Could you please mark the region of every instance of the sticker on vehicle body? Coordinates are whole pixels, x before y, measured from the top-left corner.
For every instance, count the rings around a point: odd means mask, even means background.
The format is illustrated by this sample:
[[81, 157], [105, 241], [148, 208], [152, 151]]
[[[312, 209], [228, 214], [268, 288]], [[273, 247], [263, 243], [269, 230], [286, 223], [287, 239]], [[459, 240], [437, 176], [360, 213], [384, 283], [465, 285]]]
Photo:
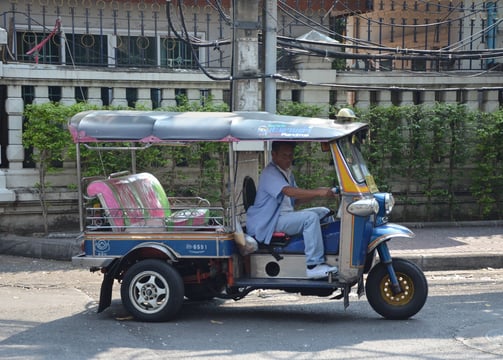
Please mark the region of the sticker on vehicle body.
[[262, 126], [258, 127], [258, 136], [263, 137], [298, 137], [300, 138], [305, 137], [309, 137], [311, 131], [311, 127], [307, 126], [300, 126], [296, 127], [283, 124], [273, 124], [275, 123]]
[[110, 242], [107, 240], [98, 240], [94, 242], [94, 244], [95, 252], [97, 256], [103, 256], [107, 255], [110, 250]]
[[205, 244], [200, 244], [194, 243], [196, 244], [187, 244], [186, 247], [187, 251], [191, 254], [201, 254], [205, 253], [208, 249], [208, 246]]

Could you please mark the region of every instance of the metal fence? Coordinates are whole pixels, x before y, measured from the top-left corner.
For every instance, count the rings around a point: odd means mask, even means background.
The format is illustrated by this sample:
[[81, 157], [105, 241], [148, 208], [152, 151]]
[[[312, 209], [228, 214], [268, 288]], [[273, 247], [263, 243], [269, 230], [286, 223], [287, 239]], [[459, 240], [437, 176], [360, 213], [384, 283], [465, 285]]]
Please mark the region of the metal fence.
[[[165, 0], [4, 0], [0, 5], [0, 25], [8, 31], [8, 46], [3, 49], [2, 60], [20, 62], [99, 67], [133, 67], [167, 69], [196, 69], [200, 66], [229, 69], [232, 55], [230, 43], [232, 28], [229, 1], [206, 1], [198, 0], [174, 1], [169, 14]], [[296, 54], [305, 50], [305, 45], [294, 40], [312, 29], [326, 34], [342, 42], [324, 53], [319, 50], [316, 55], [330, 57], [338, 70], [397, 70], [434, 71], [500, 69], [498, 57], [476, 58], [476, 49], [490, 50], [499, 48], [498, 29], [499, 21], [487, 2], [454, 5], [443, 0], [433, 3], [414, 0], [400, 2], [389, 0], [355, 2], [347, 0], [336, 2], [326, 0], [292, 1], [278, 0], [277, 30], [278, 36], [285, 37], [278, 58], [278, 69], [291, 69]], [[436, 51], [440, 49], [460, 50], [464, 52], [463, 61], [453, 61], [429, 52], [403, 58], [393, 53], [392, 49], [418, 49]], [[351, 9], [356, 6], [372, 11], [357, 14]], [[262, 20], [259, 14], [257, 22]]]

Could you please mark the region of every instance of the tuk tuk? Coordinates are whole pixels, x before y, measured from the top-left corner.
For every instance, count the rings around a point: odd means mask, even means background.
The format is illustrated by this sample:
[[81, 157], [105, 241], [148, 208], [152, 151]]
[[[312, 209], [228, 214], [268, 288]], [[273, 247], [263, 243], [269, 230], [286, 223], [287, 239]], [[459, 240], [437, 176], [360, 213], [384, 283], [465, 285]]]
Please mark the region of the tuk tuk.
[[[217, 298], [240, 300], [257, 289], [276, 289], [308, 296], [319, 296], [343, 300], [345, 308], [349, 305], [349, 294], [354, 287], [359, 296], [365, 293], [372, 308], [386, 319], [407, 319], [418, 313], [426, 302], [429, 287], [424, 274], [415, 264], [404, 259], [391, 258], [387, 242], [396, 237], [414, 238], [413, 232], [403, 226], [387, 222], [394, 205], [393, 194], [379, 192], [362, 156], [361, 145], [367, 137], [368, 125], [357, 122], [340, 122], [328, 119], [278, 115], [262, 112], [171, 112], [118, 110], [81, 112], [70, 119], [68, 126], [76, 146], [79, 184], [79, 207], [81, 211], [82, 253], [72, 258], [73, 264], [103, 273], [98, 313], [111, 305], [113, 283], [118, 280], [123, 306], [139, 321], [167, 321], [179, 314], [185, 298], [196, 301]], [[271, 141], [288, 141], [317, 142], [331, 157], [339, 209], [332, 209], [337, 215], [321, 224], [327, 261], [337, 266], [338, 271], [329, 273], [326, 278], [314, 280], [306, 278], [303, 235], [275, 233], [269, 245], [257, 243], [246, 231], [242, 210], [254, 203], [255, 183], [251, 177], [245, 176], [242, 185], [234, 183], [237, 167], [235, 144], [251, 142], [266, 144]], [[154, 145], [182, 146], [194, 142], [228, 142], [228, 207], [213, 206], [202, 197], [168, 197], [160, 181], [150, 173], [136, 173], [134, 165], [131, 172], [118, 172], [102, 178], [83, 178], [81, 171], [81, 147], [101, 151], [120, 149], [136, 152]]]

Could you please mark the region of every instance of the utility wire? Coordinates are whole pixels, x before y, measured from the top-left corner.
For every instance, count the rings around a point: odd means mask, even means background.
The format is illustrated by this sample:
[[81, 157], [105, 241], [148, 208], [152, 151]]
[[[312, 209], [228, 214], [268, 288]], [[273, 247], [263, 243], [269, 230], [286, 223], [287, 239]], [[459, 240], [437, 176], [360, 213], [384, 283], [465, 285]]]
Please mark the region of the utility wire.
[[185, 24], [182, 7], [182, 1], [179, 1], [180, 14], [180, 18], [182, 25], [186, 38], [184, 39], [177, 31], [174, 27], [171, 16], [171, 0], [167, 0], [166, 14], [169, 25], [175, 36], [176, 37], [183, 42], [188, 44], [191, 50], [192, 55], [194, 58], [200, 70], [209, 78], [213, 80], [220, 81], [228, 81], [232, 79], [231, 76], [219, 77], [213, 75], [208, 72], [200, 62], [198, 56], [195, 49], [192, 45], [192, 42], [188, 34]]
[[306, 82], [302, 80], [290, 78], [282, 75], [278, 73], [276, 74], [264, 74], [240, 76], [233, 76], [217, 77], [209, 73], [200, 62], [195, 47], [194, 47], [188, 34], [187, 28], [185, 22], [185, 17], [183, 13], [183, 5], [182, 7], [183, 0], [179, 0], [179, 13], [181, 24], [183, 30], [186, 35], [186, 38], [183, 38], [176, 30], [173, 25], [171, 18], [170, 5], [171, 1], [168, 0], [166, 9], [167, 13], [168, 22], [173, 32], [177, 38], [187, 44], [190, 48], [193, 56], [200, 70], [208, 77], [213, 80], [222, 81], [242, 80], [272, 78], [284, 81], [295, 83], [305, 87]]
[[[375, 50], [379, 51], [382, 45], [368, 41], [340, 34], [316, 22], [302, 13], [285, 3], [278, 3], [278, 7], [286, 14], [292, 18], [295, 22], [299, 22], [305, 26], [315, 30], [319, 28], [324, 32], [333, 36], [337, 36], [348, 42], [356, 44], [364, 44], [360, 46], [366, 46], [371, 45], [376, 46]], [[479, 13], [484, 11], [483, 5], [480, 5], [481, 9], [476, 11], [470, 10], [464, 10], [467, 14], [461, 17], [443, 22], [430, 23], [426, 24], [417, 24], [409, 25], [397, 24], [383, 23], [364, 16], [360, 14], [358, 14], [351, 10], [351, 15], [356, 16], [364, 20], [377, 24], [388, 26], [393, 26], [399, 29], [403, 27], [416, 28], [428, 27], [432, 26], [436, 27], [453, 21], [457, 21], [471, 16], [475, 13]], [[493, 26], [481, 30], [481, 36], [494, 28], [498, 24], [493, 24]], [[476, 38], [473, 35], [460, 41], [472, 42]], [[409, 49], [412, 51], [415, 49]], [[294, 14], [293, 16], [290, 12]]]

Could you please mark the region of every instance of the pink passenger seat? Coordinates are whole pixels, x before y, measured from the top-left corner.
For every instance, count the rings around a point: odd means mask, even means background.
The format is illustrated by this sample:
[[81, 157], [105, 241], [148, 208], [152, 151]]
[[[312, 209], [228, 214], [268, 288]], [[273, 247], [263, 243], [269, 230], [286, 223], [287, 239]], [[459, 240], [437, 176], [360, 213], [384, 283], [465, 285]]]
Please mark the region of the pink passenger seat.
[[147, 232], [157, 231], [161, 232], [169, 230], [180, 230], [188, 226], [204, 225], [208, 220], [208, 209], [188, 209], [171, 213], [169, 201], [162, 186], [156, 177], [149, 173], [140, 173], [107, 179], [92, 181], [87, 188], [87, 196], [98, 198], [104, 211], [112, 231]]

